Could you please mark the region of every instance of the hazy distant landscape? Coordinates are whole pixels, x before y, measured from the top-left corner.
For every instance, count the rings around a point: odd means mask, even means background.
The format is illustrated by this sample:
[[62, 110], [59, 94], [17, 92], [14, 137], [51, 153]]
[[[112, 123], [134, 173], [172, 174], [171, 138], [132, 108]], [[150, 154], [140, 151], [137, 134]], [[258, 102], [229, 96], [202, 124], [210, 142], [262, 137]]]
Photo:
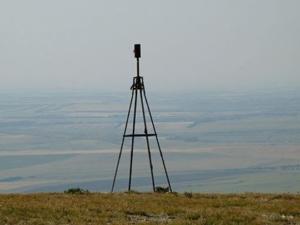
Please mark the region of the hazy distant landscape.
[[[175, 191], [228, 192], [300, 192], [300, 94], [299, 90], [265, 90], [252, 92], [204, 92], [180, 94], [176, 93], [148, 95], [172, 183]], [[119, 93], [83, 92], [64, 92], [21, 93], [3, 92], [0, 97], [0, 192], [19, 192], [62, 191], [71, 187], [80, 187], [95, 191], [109, 191], [119, 149], [130, 96], [129, 92]], [[133, 189], [142, 190], [150, 190], [150, 176], [144, 140], [137, 141], [134, 158], [133, 171]], [[128, 154], [125, 154], [121, 161], [120, 173], [116, 185], [117, 190], [126, 190], [127, 180], [129, 167]], [[155, 172], [158, 185], [166, 185], [155, 142], [150, 142], [154, 152]], [[125, 147], [128, 152], [129, 141]]]

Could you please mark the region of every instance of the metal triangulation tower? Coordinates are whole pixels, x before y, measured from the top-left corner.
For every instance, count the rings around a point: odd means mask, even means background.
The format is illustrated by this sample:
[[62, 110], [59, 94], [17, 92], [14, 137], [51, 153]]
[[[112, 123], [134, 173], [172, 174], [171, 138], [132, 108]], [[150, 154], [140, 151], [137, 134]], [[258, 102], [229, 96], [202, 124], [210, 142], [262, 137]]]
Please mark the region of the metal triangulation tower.
[[[153, 191], [155, 192], [156, 190], [155, 182], [153, 172], [153, 167], [151, 154], [149, 141], [149, 137], [155, 137], [159, 152], [162, 162], [167, 181], [169, 191], [172, 192], [172, 188], [170, 182], [163, 155], [161, 149], [153, 119], [147, 99], [145, 90], [144, 85], [143, 77], [140, 76], [139, 63], [139, 59], [141, 56], [141, 48], [140, 44], [135, 44], [134, 49], [135, 57], [137, 61], [137, 76], [133, 78], [133, 83], [131, 87], [132, 93], [124, 131], [121, 145], [114, 176], [111, 191], [112, 192], [114, 191], [115, 183], [119, 167], [119, 165], [123, 149], [125, 138], [131, 138], [130, 164], [129, 175], [128, 191], [131, 191], [132, 175], [132, 170], [133, 154], [135, 137], [145, 137], [146, 139], [147, 148], [151, 175]], [[138, 98], [140, 98], [143, 117], [144, 129], [144, 133], [136, 133], [136, 124], [137, 104]], [[148, 133], [146, 118], [145, 111], [145, 105], [146, 105], [150, 118], [153, 130], [153, 133]], [[126, 134], [129, 119], [132, 107], [133, 106], [133, 115], [132, 134]], [[134, 99], [134, 105], [132, 105]]]

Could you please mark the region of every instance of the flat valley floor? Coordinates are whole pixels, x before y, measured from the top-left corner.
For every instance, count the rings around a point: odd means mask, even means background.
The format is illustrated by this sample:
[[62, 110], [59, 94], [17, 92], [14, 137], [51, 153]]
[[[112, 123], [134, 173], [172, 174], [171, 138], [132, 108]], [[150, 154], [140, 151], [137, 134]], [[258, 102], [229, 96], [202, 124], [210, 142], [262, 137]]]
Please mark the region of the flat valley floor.
[[[300, 184], [300, 90], [265, 90], [252, 92], [203, 92], [186, 94], [180, 93], [148, 95], [148, 97], [173, 188], [177, 192], [236, 193], [251, 192], [280, 193], [285, 192], [298, 193]], [[78, 187], [97, 192], [105, 192], [110, 191], [128, 107], [130, 92], [119, 93], [78, 92], [62, 93], [1, 93], [0, 98], [0, 193], [62, 192], [68, 188]], [[140, 138], [135, 141], [133, 168], [133, 189], [146, 192], [151, 190], [151, 184], [148, 157], [144, 138]], [[126, 191], [128, 183], [130, 138], [125, 143], [116, 185], [116, 191]], [[150, 142], [152, 153], [156, 186], [165, 186], [166, 182], [155, 140], [151, 137]], [[136, 132], [143, 133], [142, 117], [139, 110]]]

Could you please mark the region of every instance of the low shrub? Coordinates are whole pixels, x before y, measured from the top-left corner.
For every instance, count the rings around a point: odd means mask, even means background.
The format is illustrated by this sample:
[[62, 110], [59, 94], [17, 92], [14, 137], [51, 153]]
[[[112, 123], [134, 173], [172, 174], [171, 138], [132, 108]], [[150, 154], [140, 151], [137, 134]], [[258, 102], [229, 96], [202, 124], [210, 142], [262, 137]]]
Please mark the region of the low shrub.
[[184, 196], [188, 198], [192, 198], [193, 196], [192, 192], [186, 192], [185, 191]]
[[64, 191], [65, 194], [85, 194], [89, 193], [89, 190], [85, 189], [87, 190], [79, 188], [78, 188], [71, 188], [69, 189]]
[[165, 193], [169, 192], [169, 187], [161, 187], [159, 186], [155, 188], [155, 192], [160, 193]]

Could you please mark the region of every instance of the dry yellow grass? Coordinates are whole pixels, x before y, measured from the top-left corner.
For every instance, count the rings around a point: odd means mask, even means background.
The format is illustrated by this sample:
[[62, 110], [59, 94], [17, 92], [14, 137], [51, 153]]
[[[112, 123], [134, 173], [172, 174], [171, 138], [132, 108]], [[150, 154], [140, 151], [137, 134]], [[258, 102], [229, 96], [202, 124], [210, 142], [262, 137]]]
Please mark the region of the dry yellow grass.
[[53, 225], [68, 224], [72, 225], [115, 224], [175, 224], [179, 225], [188, 224], [220, 224], [224, 225], [245, 224], [300, 224], [300, 195], [286, 194], [234, 194], [230, 195], [216, 194], [171, 194], [129, 193], [107, 194], [101, 193], [79, 194], [70, 194], [48, 193], [47, 194], [9, 195], [0, 195], [0, 225]]

